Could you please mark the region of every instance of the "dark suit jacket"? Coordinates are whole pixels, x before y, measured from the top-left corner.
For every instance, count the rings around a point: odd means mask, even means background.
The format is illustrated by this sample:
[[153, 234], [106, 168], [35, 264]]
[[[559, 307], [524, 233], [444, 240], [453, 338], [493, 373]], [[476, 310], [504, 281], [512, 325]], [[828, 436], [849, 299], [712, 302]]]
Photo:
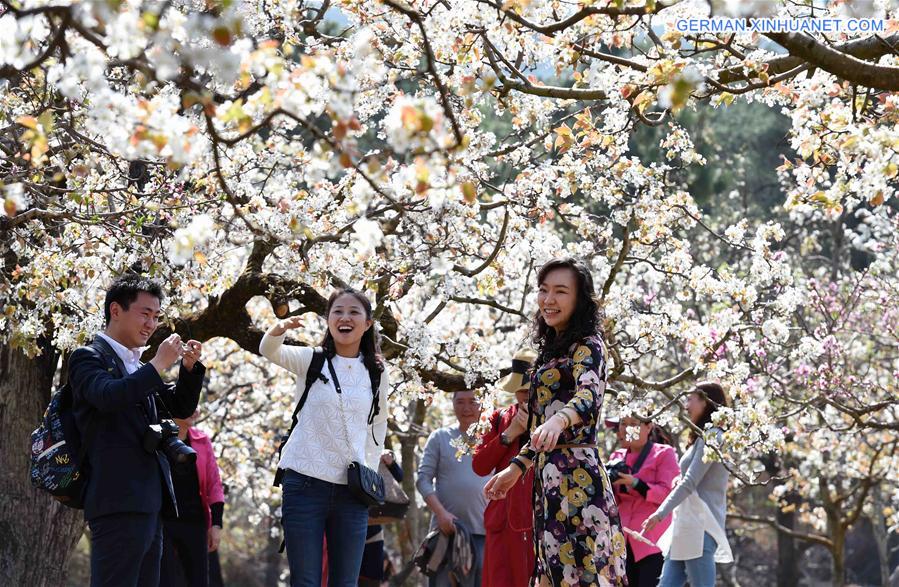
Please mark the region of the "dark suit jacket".
[[[149, 423], [158, 423], [159, 418], [153, 393], [159, 395], [174, 417], [188, 418], [196, 408], [206, 368], [198, 362], [190, 372], [181, 367], [177, 384], [165, 384], [152, 365], [146, 364], [130, 375], [125, 375], [124, 365], [107, 342], [98, 336], [87, 346], [78, 348], [69, 358], [69, 380], [73, 393], [73, 410], [77, 427], [87, 445], [87, 464], [90, 476], [86, 490], [84, 514], [86, 520], [110, 514], [127, 512], [150, 513], [160, 512], [165, 505], [177, 512], [168, 459], [159, 451], [152, 455], [143, 449], [142, 440]], [[96, 419], [94, 438], [88, 438], [86, 432], [92, 419]], [[163, 482], [169, 491], [163, 492]]]

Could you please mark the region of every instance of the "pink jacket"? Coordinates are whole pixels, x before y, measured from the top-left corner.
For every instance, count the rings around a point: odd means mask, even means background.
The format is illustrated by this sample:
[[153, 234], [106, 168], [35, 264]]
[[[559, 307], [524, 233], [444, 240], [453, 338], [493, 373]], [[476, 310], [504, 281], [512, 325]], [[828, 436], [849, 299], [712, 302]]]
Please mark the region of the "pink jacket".
[[204, 507], [207, 524], [207, 528], [211, 526], [210, 504], [224, 502], [224, 495], [218, 467], [209, 437], [199, 429], [191, 427], [188, 431], [190, 440], [190, 446], [197, 452], [197, 459], [196, 463], [201, 501]]
[[[644, 521], [652, 515], [672, 490], [673, 481], [680, 473], [676, 453], [673, 447], [663, 444], [654, 444], [641, 467], [635, 476], [649, 486], [645, 498], [633, 488], [628, 487], [626, 493], [621, 492], [619, 487], [615, 485], [615, 493], [623, 526], [640, 533]], [[634, 555], [635, 561], [639, 561], [649, 555], [660, 552], [660, 550], [640, 542], [626, 534], [629, 545]], [[639, 451], [627, 453], [625, 458], [626, 449], [621, 448], [612, 453], [609, 462], [624, 459], [629, 466], [633, 466], [639, 455]], [[644, 536], [655, 543], [671, 523], [670, 515]]]

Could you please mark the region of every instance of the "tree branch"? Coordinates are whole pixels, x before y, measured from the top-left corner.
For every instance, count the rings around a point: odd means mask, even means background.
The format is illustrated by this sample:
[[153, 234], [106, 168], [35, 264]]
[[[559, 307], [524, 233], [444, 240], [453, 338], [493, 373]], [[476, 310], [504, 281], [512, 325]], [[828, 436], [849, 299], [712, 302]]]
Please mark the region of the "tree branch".
[[795, 33], [766, 33], [766, 36], [788, 50], [792, 56], [798, 57], [839, 78], [861, 86], [890, 91], [899, 91], [899, 67], [884, 66], [866, 61], [826, 45], [807, 35]]

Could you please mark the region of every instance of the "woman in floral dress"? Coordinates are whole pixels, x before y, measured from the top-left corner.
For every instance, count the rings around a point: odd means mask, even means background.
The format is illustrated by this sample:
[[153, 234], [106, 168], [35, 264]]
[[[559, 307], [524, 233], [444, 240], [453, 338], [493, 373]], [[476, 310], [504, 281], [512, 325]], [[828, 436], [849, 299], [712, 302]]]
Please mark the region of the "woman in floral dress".
[[488, 499], [502, 499], [528, 468], [534, 465], [534, 535], [537, 559], [534, 576], [538, 586], [626, 586], [626, 547], [612, 488], [599, 457], [596, 436], [605, 385], [606, 365], [600, 329], [600, 313], [590, 272], [582, 262], [571, 258], [550, 260], [538, 273], [538, 313], [535, 320], [535, 340], [540, 352], [532, 378], [529, 405], [531, 439], [509, 466], [490, 480], [484, 489]]

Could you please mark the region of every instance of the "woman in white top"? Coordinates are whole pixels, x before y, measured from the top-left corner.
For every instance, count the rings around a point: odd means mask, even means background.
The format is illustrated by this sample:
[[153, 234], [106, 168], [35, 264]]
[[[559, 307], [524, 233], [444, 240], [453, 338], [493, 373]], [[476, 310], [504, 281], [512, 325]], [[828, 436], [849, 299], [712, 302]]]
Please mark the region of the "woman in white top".
[[[322, 345], [326, 358], [321, 375], [312, 385], [295, 427], [283, 448], [278, 467], [283, 470], [282, 521], [291, 576], [291, 586], [316, 587], [321, 586], [323, 539], [327, 536], [329, 585], [350, 587], [357, 583], [365, 543], [368, 518], [367, 506], [350, 494], [347, 485], [347, 466], [355, 460], [376, 470], [387, 428], [388, 377], [379, 350], [379, 337], [373, 321], [371, 304], [364, 294], [349, 288], [334, 291], [328, 301], [326, 315], [328, 327]], [[297, 375], [296, 392], [298, 401], [305, 388], [306, 374], [313, 357], [313, 348], [282, 345], [286, 331], [302, 325], [298, 316], [278, 322], [266, 333], [260, 345], [261, 355]], [[373, 393], [371, 373], [380, 375], [377, 393]], [[335, 386], [329, 361], [338, 382]]]
[[[659, 583], [659, 587], [682, 587], [688, 582], [693, 587], [714, 587], [716, 580], [716, 562], [727, 563], [733, 560], [725, 532], [726, 498], [729, 473], [722, 463], [704, 459], [706, 442], [702, 435], [691, 431], [689, 448], [680, 459], [681, 478], [678, 484], [656, 511], [643, 524], [644, 532], [650, 530], [673, 512], [672, 524], [658, 542], [659, 547], [666, 554]], [[720, 407], [728, 407], [727, 398], [721, 386], [713, 382], [698, 383], [688, 396], [686, 406], [691, 422], [701, 429], [711, 424], [713, 413]], [[706, 436], [717, 436], [719, 444], [723, 433], [720, 428], [712, 427], [706, 431]]]

